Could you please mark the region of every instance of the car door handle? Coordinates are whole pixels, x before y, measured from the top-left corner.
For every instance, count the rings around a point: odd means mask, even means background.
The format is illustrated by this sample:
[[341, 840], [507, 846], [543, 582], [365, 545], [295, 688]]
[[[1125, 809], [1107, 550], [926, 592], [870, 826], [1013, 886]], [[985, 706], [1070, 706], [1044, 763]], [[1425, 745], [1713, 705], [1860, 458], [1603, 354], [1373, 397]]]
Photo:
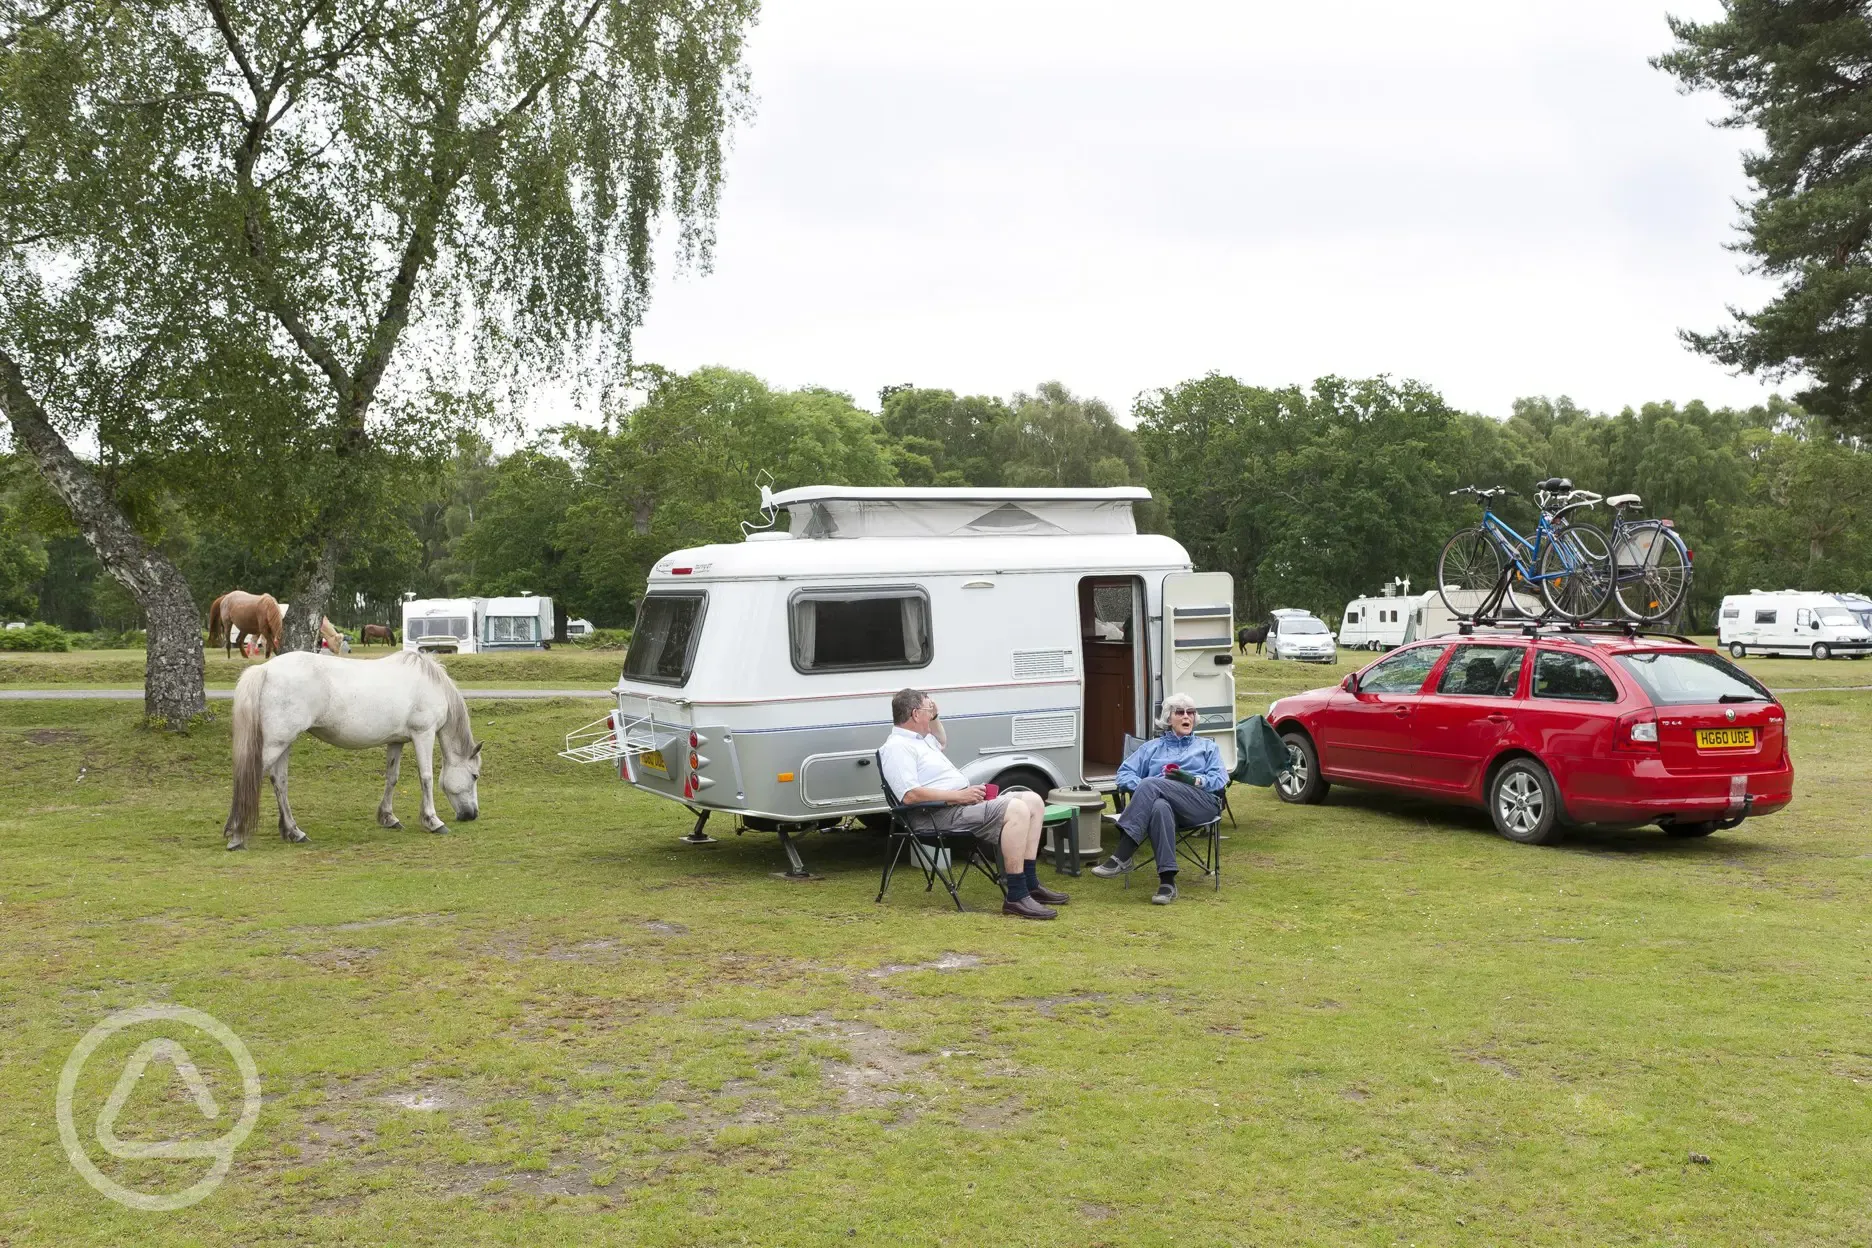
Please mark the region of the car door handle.
[[1394, 710], [1394, 715], [1401, 718], [1410, 716], [1410, 708], [1406, 707], [1399, 707]]
[[1510, 721], [1510, 717], [1501, 713], [1492, 713], [1486, 716], [1489, 722], [1497, 724], [1506, 724]]

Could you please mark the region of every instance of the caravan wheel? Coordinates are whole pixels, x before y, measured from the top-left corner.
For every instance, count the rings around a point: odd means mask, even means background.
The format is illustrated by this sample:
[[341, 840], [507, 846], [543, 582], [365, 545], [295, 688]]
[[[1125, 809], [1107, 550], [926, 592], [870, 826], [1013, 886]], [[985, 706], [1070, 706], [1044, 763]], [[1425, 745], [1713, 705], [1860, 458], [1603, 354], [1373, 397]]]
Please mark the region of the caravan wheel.
[[1739, 643], [1730, 643], [1729, 650], [1732, 657], [1738, 659], [1746, 658], [1747, 650], [1745, 646]]
[[1831, 658], [1831, 651], [1829, 646], [1825, 643], [1815, 643], [1812, 647], [1812, 655], [1814, 659], [1823, 661]]
[[1036, 793], [1044, 800], [1047, 793], [1055, 787], [1045, 775], [1030, 767], [1016, 767], [1003, 772], [996, 776], [994, 781], [1003, 793], [1012, 788], [1026, 788]]

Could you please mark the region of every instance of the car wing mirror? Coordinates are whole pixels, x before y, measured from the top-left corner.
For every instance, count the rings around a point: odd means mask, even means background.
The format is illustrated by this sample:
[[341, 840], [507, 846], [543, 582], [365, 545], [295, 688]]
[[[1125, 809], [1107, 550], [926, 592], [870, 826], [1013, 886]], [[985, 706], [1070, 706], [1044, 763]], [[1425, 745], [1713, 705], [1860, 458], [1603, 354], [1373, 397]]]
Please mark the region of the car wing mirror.
[[1358, 674], [1355, 672], [1347, 675], [1342, 682], [1342, 687], [1345, 691], [1355, 694], [1359, 691], [1359, 683]]

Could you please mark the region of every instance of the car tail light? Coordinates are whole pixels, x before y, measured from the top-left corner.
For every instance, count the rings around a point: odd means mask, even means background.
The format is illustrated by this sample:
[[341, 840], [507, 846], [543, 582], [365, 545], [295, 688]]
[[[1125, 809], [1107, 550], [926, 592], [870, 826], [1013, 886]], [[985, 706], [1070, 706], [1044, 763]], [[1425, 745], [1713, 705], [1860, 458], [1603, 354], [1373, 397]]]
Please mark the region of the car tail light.
[[1618, 726], [1616, 748], [1628, 752], [1659, 753], [1659, 726], [1654, 710], [1648, 708], [1621, 717]]

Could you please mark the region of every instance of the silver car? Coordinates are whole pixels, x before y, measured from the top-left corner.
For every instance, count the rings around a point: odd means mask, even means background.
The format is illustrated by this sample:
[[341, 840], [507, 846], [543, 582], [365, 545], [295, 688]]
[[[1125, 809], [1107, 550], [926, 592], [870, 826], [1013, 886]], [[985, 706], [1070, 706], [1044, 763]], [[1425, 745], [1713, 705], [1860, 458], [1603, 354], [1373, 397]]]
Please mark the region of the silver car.
[[1271, 658], [1328, 663], [1336, 662], [1337, 653], [1336, 639], [1329, 628], [1314, 615], [1296, 611], [1278, 611], [1273, 616], [1274, 628], [1267, 640], [1268, 652]]

